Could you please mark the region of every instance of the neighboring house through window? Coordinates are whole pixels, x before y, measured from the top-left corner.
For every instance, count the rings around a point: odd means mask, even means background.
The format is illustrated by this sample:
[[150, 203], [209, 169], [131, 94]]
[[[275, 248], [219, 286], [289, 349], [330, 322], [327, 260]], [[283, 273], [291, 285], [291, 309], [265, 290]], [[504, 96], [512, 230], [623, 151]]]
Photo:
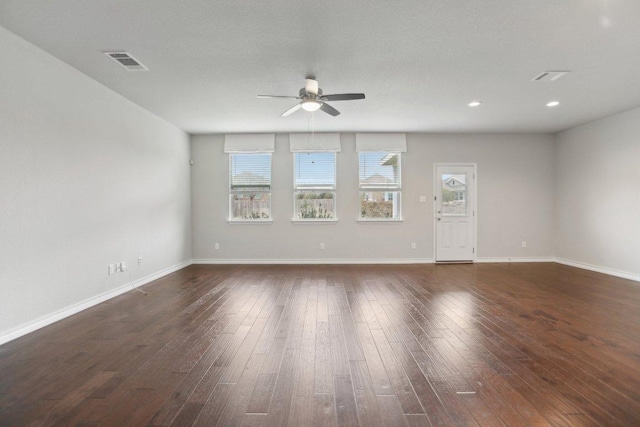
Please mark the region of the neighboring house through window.
[[442, 202], [447, 214], [466, 214], [466, 178], [467, 180], [466, 174], [454, 174], [456, 175], [443, 176], [442, 187]]
[[364, 152], [359, 154], [359, 178], [360, 200], [360, 219], [400, 219], [400, 202], [401, 188], [400, 177], [401, 153], [377, 152]]
[[359, 156], [359, 219], [365, 221], [369, 220], [380, 221], [386, 221], [401, 220], [401, 198], [402, 188], [401, 184], [402, 154], [407, 151], [405, 134], [383, 134], [367, 133], [363, 134], [357, 133], [356, 138], [356, 150]]
[[243, 153], [241, 154], [229, 154], [230, 184], [230, 199], [229, 220], [271, 220], [271, 153]]

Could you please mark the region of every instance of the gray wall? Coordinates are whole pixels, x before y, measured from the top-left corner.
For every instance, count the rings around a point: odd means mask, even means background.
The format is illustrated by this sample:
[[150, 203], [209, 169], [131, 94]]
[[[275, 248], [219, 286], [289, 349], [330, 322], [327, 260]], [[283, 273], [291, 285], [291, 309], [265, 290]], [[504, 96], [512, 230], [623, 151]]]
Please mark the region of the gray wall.
[[559, 133], [556, 137], [556, 159], [557, 171], [555, 236], [556, 240], [556, 254], [559, 258], [598, 267], [602, 267], [640, 277], [640, 108], [596, 121]]
[[[192, 135], [192, 154], [195, 164], [192, 169], [193, 254], [195, 260], [214, 262], [236, 261], [314, 261], [357, 262], [425, 261], [433, 259], [433, 163], [442, 162], [478, 163], [478, 259], [509, 258], [553, 258], [552, 231], [553, 227], [554, 155], [553, 136], [544, 134], [407, 134], [408, 153], [404, 154], [402, 176], [402, 209], [404, 222], [398, 223], [358, 223], [358, 158], [355, 149], [355, 134], [341, 134], [342, 149], [337, 158], [337, 196], [338, 222], [325, 224], [301, 224], [292, 222], [293, 196], [293, 161], [288, 142], [288, 134], [277, 134], [273, 163], [272, 224], [228, 224], [228, 157], [223, 151], [224, 135]], [[426, 196], [427, 203], [418, 202], [421, 195]], [[523, 240], [527, 240], [527, 248], [520, 247]], [[220, 244], [220, 250], [213, 249], [215, 242]], [[411, 242], [416, 242], [417, 248], [411, 250]], [[320, 249], [320, 242], [325, 242], [325, 250]]]
[[[0, 28], [0, 49], [3, 65], [0, 72], [0, 342], [25, 327], [125, 285], [128, 278], [126, 273], [107, 276], [107, 264], [126, 261], [132, 269], [133, 279], [149, 276], [191, 259], [189, 140], [188, 135], [4, 29]], [[137, 256], [144, 256], [144, 264], [137, 266]], [[115, 67], [113, 72], [126, 72]]]

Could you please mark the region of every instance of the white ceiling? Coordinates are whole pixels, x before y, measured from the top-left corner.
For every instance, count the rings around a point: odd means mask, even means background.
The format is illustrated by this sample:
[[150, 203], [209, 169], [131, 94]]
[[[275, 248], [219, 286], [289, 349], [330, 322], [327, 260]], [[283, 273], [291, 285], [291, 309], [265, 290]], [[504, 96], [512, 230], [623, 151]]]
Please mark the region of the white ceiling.
[[[554, 132], [640, 105], [640, 0], [617, 0], [241, 0], [194, 1], [154, 0], [105, 1], [101, 0], [0, 0], [0, 24], [132, 101], [190, 133], [223, 132], [275, 132], [308, 131], [312, 114], [300, 111], [285, 119], [279, 116], [296, 101], [289, 99], [255, 99], [256, 94], [296, 95], [307, 74], [316, 76], [324, 93], [365, 92], [366, 100], [331, 103], [343, 113], [335, 118], [320, 112], [313, 114], [316, 131], [541, 132]], [[125, 49], [150, 69], [146, 72], [128, 72], [101, 52]], [[555, 83], [530, 82], [533, 77], [546, 70], [572, 70], [570, 74]], [[469, 109], [466, 103], [479, 98], [483, 106]], [[544, 107], [550, 99], [562, 102], [555, 108]]]

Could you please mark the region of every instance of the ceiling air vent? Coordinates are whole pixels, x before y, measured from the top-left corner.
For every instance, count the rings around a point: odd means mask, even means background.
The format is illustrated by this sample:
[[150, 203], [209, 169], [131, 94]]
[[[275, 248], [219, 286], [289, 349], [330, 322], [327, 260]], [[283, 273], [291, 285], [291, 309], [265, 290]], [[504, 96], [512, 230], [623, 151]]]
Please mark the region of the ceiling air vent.
[[559, 79], [569, 73], [569, 71], [544, 71], [544, 72], [533, 78], [532, 81], [539, 81], [546, 82], [555, 81]]
[[126, 69], [130, 71], [144, 71], [148, 70], [148, 68], [132, 57], [129, 53], [125, 52], [103, 52], [112, 59], [117, 62], [121, 65]]

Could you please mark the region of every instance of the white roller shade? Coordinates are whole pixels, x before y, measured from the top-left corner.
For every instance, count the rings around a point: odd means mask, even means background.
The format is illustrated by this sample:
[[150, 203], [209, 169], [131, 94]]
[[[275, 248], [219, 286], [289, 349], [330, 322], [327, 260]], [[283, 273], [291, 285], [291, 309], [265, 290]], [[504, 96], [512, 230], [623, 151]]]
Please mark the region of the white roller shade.
[[273, 153], [275, 150], [275, 134], [230, 134], [225, 135], [224, 152], [227, 153]]
[[356, 152], [407, 152], [406, 139], [406, 134], [402, 133], [356, 133]]
[[290, 134], [290, 151], [295, 153], [296, 152], [341, 152], [340, 135], [337, 133], [329, 133], [315, 134], [305, 133], [303, 134]]

